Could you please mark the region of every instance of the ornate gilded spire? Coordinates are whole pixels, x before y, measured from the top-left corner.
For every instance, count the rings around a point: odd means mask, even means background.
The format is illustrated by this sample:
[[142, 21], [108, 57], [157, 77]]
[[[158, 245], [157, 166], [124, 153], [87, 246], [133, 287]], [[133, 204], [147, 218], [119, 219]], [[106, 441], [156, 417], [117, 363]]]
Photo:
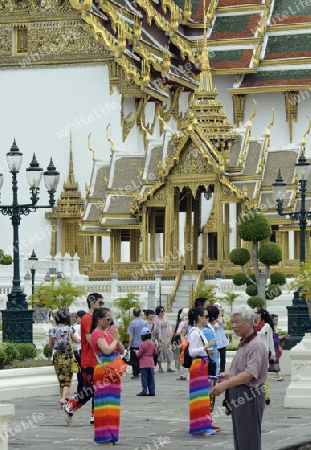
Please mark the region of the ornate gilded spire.
[[204, 27], [203, 46], [201, 54], [201, 67], [200, 80], [199, 91], [212, 91], [212, 81], [210, 69], [208, 52], [207, 35], [207, 23], [206, 4], [206, 0], [204, 0]]
[[68, 174], [67, 183], [71, 183], [74, 184], [75, 182], [74, 172], [73, 167], [73, 156], [72, 139], [72, 130], [70, 127], [70, 151], [69, 166], [69, 170]]

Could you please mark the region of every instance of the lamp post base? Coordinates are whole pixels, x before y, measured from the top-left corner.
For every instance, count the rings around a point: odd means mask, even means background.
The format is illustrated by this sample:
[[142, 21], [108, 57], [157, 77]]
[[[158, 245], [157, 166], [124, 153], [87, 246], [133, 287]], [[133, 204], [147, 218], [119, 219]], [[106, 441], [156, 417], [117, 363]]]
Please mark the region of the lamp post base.
[[290, 338], [285, 340], [283, 349], [289, 350], [292, 348], [302, 340], [306, 333], [311, 333], [311, 322], [308, 307], [305, 301], [299, 302], [297, 295], [294, 295], [293, 306], [287, 306], [288, 316], [288, 333], [290, 336]]
[[2, 320], [3, 342], [18, 343], [33, 343], [33, 312], [31, 309], [11, 310], [7, 309], [2, 311]]

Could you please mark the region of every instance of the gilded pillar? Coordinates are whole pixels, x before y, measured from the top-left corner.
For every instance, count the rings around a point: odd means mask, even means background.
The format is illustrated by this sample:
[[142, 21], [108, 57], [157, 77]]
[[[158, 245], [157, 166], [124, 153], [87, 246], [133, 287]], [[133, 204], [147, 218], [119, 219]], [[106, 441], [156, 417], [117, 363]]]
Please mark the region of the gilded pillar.
[[287, 261], [289, 258], [289, 232], [286, 230], [284, 230], [283, 233], [284, 238], [283, 239], [283, 245], [282, 249], [283, 255], [283, 261]]
[[186, 213], [185, 228], [184, 232], [185, 240], [184, 250], [185, 258], [185, 265], [187, 270], [191, 270], [191, 261], [192, 251], [186, 249], [189, 248], [191, 244], [192, 245], [193, 245], [192, 238], [192, 201], [193, 199], [191, 190], [187, 190], [186, 195]]
[[121, 262], [121, 230], [113, 230], [113, 262], [116, 263]]
[[230, 241], [229, 243], [230, 235], [230, 231], [229, 227], [230, 223], [229, 204], [230, 203], [226, 203], [225, 205], [224, 203], [224, 223], [223, 227], [224, 233], [224, 260], [230, 260]]
[[151, 208], [150, 211], [150, 261], [155, 261], [155, 208]]
[[171, 258], [172, 240], [172, 224], [173, 216], [172, 218], [174, 202], [173, 191], [173, 190], [171, 186], [167, 186], [166, 193], [166, 203], [165, 214], [164, 235], [165, 233], [164, 240], [164, 257], [166, 262], [168, 263], [169, 262]]
[[142, 214], [142, 259], [143, 263], [148, 261], [148, 210], [146, 206], [144, 204]]
[[50, 219], [51, 225], [51, 240], [50, 251], [50, 255], [53, 257], [55, 257], [57, 253], [57, 220], [56, 218], [54, 219]]
[[102, 236], [96, 236], [96, 262], [101, 262], [102, 260]]
[[194, 200], [194, 204], [193, 227], [193, 241], [192, 262], [192, 270], [197, 270], [198, 264], [198, 241], [199, 219], [200, 210], [199, 206], [200, 198], [200, 194], [198, 191]]
[[139, 261], [139, 230], [131, 229], [130, 232], [130, 260], [131, 262], [135, 262]]
[[218, 188], [216, 190], [215, 195], [216, 215], [216, 219], [217, 241], [217, 260], [219, 264], [223, 261], [223, 247], [224, 249], [223, 242], [223, 210], [221, 200], [221, 189], [219, 185], [218, 184]]
[[89, 240], [90, 244], [90, 256], [91, 264], [93, 264], [95, 260], [94, 257], [94, 236], [90, 236]]

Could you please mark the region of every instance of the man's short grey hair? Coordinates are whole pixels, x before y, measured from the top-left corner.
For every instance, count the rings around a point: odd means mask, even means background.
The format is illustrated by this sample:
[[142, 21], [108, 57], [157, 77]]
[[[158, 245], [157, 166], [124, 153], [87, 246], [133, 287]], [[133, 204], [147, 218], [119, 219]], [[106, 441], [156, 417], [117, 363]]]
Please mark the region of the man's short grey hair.
[[254, 310], [248, 306], [246, 305], [240, 305], [242, 306], [235, 307], [233, 310], [233, 316], [238, 315], [240, 315], [243, 321], [249, 321], [253, 322], [254, 318]]

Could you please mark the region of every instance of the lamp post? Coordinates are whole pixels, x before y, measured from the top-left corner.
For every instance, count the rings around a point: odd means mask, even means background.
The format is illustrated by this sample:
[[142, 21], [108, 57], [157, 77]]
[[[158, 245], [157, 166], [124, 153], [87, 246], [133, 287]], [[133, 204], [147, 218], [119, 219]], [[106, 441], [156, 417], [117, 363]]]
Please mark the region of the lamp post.
[[[52, 208], [55, 203], [54, 195], [59, 181], [59, 174], [56, 170], [51, 157], [49, 165], [44, 173], [44, 179], [46, 188], [49, 194], [49, 205], [37, 205], [39, 198], [40, 184], [43, 169], [39, 167], [35, 153], [29, 167], [26, 169], [27, 179], [30, 186], [31, 203], [23, 204], [18, 204], [18, 190], [17, 175], [19, 172], [23, 155], [18, 148], [14, 139], [13, 145], [7, 155], [6, 154], [8, 167], [12, 175], [12, 195], [13, 199], [11, 205], [0, 205], [0, 210], [3, 215], [10, 216], [13, 228], [13, 271], [12, 290], [8, 297], [5, 310], [2, 310], [3, 336], [3, 341], [16, 343], [25, 342], [32, 342], [32, 335], [33, 311], [28, 309], [28, 304], [26, 300], [26, 294], [22, 291], [20, 283], [20, 267], [19, 244], [19, 227], [22, 214], [26, 216], [40, 208]], [[3, 174], [0, 174], [0, 190], [3, 183]]]
[[[38, 266], [38, 259], [34, 250], [33, 250], [31, 255], [32, 256], [28, 258], [29, 264], [30, 262], [30, 267], [32, 283], [32, 296], [34, 295], [35, 281], [35, 276], [36, 270]], [[32, 302], [33, 303], [33, 299]], [[32, 305], [33, 308], [33, 304]]]
[[[277, 203], [277, 211], [279, 216], [288, 216], [294, 220], [299, 221], [300, 235], [300, 263], [305, 263], [305, 253], [306, 231], [307, 219], [311, 219], [311, 211], [306, 211], [306, 202], [307, 180], [311, 170], [311, 166], [306, 160], [304, 153], [302, 153], [298, 159], [298, 161], [295, 165], [296, 171], [298, 178], [299, 190], [301, 201], [300, 211], [290, 212], [283, 212], [283, 204], [287, 187], [285, 182], [283, 180], [280, 168], [277, 177], [273, 184], [274, 196]], [[311, 324], [307, 306], [304, 300], [300, 295], [299, 291], [295, 291], [292, 306], [287, 306], [288, 314], [288, 334], [290, 334], [290, 339], [285, 340], [285, 348], [289, 349], [301, 341], [305, 333], [311, 331]]]

